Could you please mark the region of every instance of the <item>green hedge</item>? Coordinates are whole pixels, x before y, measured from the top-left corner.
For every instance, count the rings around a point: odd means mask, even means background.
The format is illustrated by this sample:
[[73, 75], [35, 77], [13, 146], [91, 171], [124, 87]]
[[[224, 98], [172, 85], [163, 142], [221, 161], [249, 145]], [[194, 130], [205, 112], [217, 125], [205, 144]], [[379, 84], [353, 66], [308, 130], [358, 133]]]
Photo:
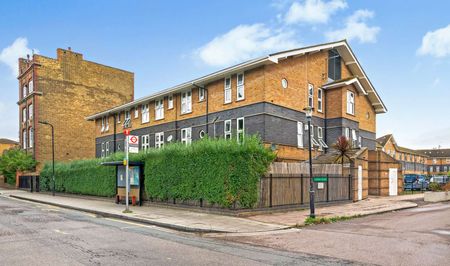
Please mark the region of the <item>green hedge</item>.
[[259, 180], [275, 157], [273, 153], [262, 145], [258, 137], [247, 136], [243, 144], [239, 144], [235, 141], [228, 141], [223, 139], [215, 140], [205, 139], [194, 142], [188, 146], [178, 143], [167, 145], [163, 150], [152, 150], [147, 154], [145, 162], [145, 188], [148, 196], [162, 200], [172, 199], [189, 200], [205, 200], [210, 203], [217, 204], [222, 207], [231, 207], [235, 203], [244, 208], [253, 207], [257, 201]]
[[[115, 186], [116, 182], [115, 177], [115, 167], [109, 167], [100, 165], [102, 160], [98, 159], [93, 159], [89, 160], [81, 160], [64, 163], [55, 163], [55, 190], [58, 192], [62, 192], [98, 196], [113, 197], [115, 194]], [[52, 167], [51, 163], [46, 163], [40, 174], [40, 184], [41, 190], [51, 191], [53, 185], [52, 180]]]

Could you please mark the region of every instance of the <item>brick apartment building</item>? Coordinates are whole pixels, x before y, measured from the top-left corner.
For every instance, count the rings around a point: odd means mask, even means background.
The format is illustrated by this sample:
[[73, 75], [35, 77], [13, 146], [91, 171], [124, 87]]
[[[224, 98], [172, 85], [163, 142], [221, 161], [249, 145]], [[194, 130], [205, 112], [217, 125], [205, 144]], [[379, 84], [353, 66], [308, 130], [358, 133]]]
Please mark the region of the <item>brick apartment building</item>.
[[403, 147], [398, 145], [394, 138], [393, 134], [388, 134], [377, 139], [377, 149], [384, 151], [386, 153], [401, 163], [403, 172], [403, 174], [427, 174], [427, 161], [429, 157], [425, 154], [416, 150], [411, 149]]
[[[52, 157], [51, 142], [51, 130], [49, 126], [38, 123], [38, 121], [46, 121], [53, 124], [55, 137], [55, 160], [64, 161], [91, 157], [95, 157], [95, 149], [92, 144], [94, 140], [94, 126], [84, 120], [85, 116], [106, 109], [132, 101], [134, 90], [134, 74], [130, 72], [84, 60], [82, 54], [69, 50], [57, 49], [57, 58], [55, 59], [36, 54], [31, 57], [19, 59], [19, 99], [18, 103], [19, 109], [19, 135], [21, 147], [27, 152], [31, 153], [38, 162], [50, 161]], [[43, 165], [38, 163], [38, 170]]]
[[447, 175], [450, 171], [450, 149], [437, 149], [419, 150], [417, 151], [427, 156], [427, 166], [428, 174], [431, 175]]
[[0, 138], [0, 156], [2, 155], [4, 151], [9, 149], [11, 148], [18, 147], [18, 142], [8, 139], [4, 138]]
[[159, 148], [168, 142], [179, 141], [187, 144], [208, 135], [212, 137], [239, 138], [245, 134], [259, 134], [265, 144], [270, 145], [275, 149], [280, 160], [289, 161], [306, 160], [308, 149], [306, 119], [303, 109], [308, 106], [313, 107], [312, 132], [315, 156], [322, 153], [341, 135], [347, 136], [355, 146], [367, 147], [374, 151], [376, 146], [376, 115], [388, 111], [365, 73], [346, 40], [275, 53], [230, 67], [139, 99], [89, 116], [85, 119], [95, 121], [96, 135], [95, 145], [97, 157], [106, 156], [115, 151], [123, 149], [123, 128], [129, 128], [131, 133], [140, 137], [140, 149]]

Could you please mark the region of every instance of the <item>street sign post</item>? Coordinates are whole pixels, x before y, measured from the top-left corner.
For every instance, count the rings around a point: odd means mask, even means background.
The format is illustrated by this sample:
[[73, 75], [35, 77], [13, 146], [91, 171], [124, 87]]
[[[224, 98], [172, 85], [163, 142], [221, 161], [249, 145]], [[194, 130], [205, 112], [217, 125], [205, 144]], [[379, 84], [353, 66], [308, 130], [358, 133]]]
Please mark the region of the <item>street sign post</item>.
[[139, 151], [139, 138], [138, 136], [130, 135], [129, 134], [128, 149], [129, 153], [138, 153]]
[[313, 182], [326, 182], [328, 181], [328, 177], [326, 176], [321, 176], [319, 177], [313, 177]]

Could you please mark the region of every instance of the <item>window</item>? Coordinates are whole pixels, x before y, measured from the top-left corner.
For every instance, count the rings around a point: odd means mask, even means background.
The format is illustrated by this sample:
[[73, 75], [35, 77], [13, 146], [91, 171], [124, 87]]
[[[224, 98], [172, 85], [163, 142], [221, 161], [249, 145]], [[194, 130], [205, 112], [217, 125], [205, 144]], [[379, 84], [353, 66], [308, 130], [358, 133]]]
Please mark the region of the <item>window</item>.
[[361, 148], [362, 146], [362, 137], [360, 136], [358, 136], [358, 147]]
[[28, 90], [27, 86], [23, 86], [22, 91], [22, 96], [24, 99], [27, 95], [27, 90]]
[[137, 106], [134, 108], [134, 118], [138, 118], [139, 116], [139, 110]]
[[440, 166], [436, 166], [436, 172], [440, 172]]
[[190, 113], [192, 110], [192, 92], [190, 91], [186, 91], [181, 94], [181, 114]]
[[199, 101], [203, 101], [205, 99], [206, 89], [204, 88], [199, 88]]
[[447, 172], [448, 171], [448, 167], [446, 166], [444, 166], [443, 169], [444, 172]]
[[204, 138], [206, 134], [204, 130], [201, 130], [199, 133], [199, 138], [202, 139]]
[[162, 148], [164, 144], [164, 132], [160, 132], [155, 134], [155, 148]]
[[26, 107], [22, 109], [22, 122], [26, 122], [27, 120], [27, 112]]
[[352, 129], [352, 146], [354, 146], [354, 148], [357, 144], [357, 139], [356, 130], [354, 129]]
[[350, 91], [347, 91], [347, 113], [353, 115], [355, 114], [355, 102], [354, 93]]
[[245, 94], [244, 79], [244, 74], [242, 73], [237, 75], [237, 101], [242, 100], [245, 98]]
[[130, 110], [126, 110], [124, 113], [124, 120], [123, 127], [126, 128], [131, 127], [131, 117]]
[[164, 118], [164, 106], [163, 99], [160, 99], [155, 101], [155, 120], [159, 120]]
[[192, 139], [192, 128], [183, 128], [181, 131], [181, 143], [185, 144], [187, 145], [191, 143]]
[[237, 139], [238, 143], [242, 143], [244, 139], [245, 132], [244, 117], [242, 117], [237, 119]]
[[142, 117], [141, 119], [142, 123], [148, 123], [150, 119], [149, 114], [149, 105], [147, 104], [143, 104], [141, 108]]
[[341, 79], [341, 58], [337, 50], [335, 49], [331, 49], [333, 50], [329, 50], [328, 59], [328, 79], [332, 81]]
[[344, 134], [348, 141], [349, 139], [350, 141], [350, 129], [349, 128], [345, 128], [345, 134]]
[[433, 167], [431, 165], [429, 168], [429, 172], [433, 172]]
[[318, 138], [318, 142], [320, 146], [320, 150], [322, 150], [324, 148], [328, 148], [328, 146], [323, 140], [323, 129], [322, 127], [318, 127], [317, 130]]
[[34, 132], [33, 128], [29, 128], [29, 147], [32, 148], [34, 143]]
[[314, 86], [312, 84], [308, 84], [308, 106], [312, 108], [314, 107]]
[[27, 147], [27, 131], [24, 129], [22, 132], [22, 145], [23, 149], [26, 149]]
[[101, 157], [104, 158], [105, 156], [105, 143], [103, 143], [105, 142], [101, 143]]
[[33, 118], [33, 104], [30, 104], [28, 107], [28, 118], [31, 119]]
[[231, 78], [229, 77], [227, 78], [225, 78], [224, 85], [224, 103], [230, 103], [231, 101], [231, 94], [232, 96], [231, 89]]
[[315, 140], [314, 135], [314, 127], [315, 126], [311, 125], [311, 129], [310, 133], [311, 139], [311, 147], [313, 148], [315, 146], [320, 146], [320, 144]]
[[28, 94], [31, 94], [33, 91], [34, 90], [33, 85], [33, 80], [30, 80], [28, 86]]
[[436, 159], [432, 159], [432, 163], [435, 164], [437, 163], [437, 160]]
[[299, 148], [303, 148], [304, 145], [303, 140], [303, 123], [301, 122], [297, 122], [297, 144]]
[[141, 136], [141, 149], [144, 151], [148, 150], [150, 146], [149, 139], [149, 135], [145, 135]]
[[320, 87], [318, 90], [318, 111], [321, 112], [323, 111], [323, 91]]
[[110, 147], [110, 143], [108, 142], [106, 142], [105, 145], [105, 156], [109, 156], [110, 152], [108, 151], [110, 150], [109, 147]]
[[232, 138], [232, 122], [231, 120], [228, 120], [224, 121], [224, 137], [227, 141], [228, 140]]
[[101, 120], [101, 132], [104, 132], [105, 130], [105, 125], [106, 121], [105, 123], [105, 117], [102, 117]]
[[117, 115], [117, 123], [120, 124], [121, 122], [121, 115], [120, 111]]
[[169, 95], [168, 100], [168, 109], [173, 109], [173, 95]]

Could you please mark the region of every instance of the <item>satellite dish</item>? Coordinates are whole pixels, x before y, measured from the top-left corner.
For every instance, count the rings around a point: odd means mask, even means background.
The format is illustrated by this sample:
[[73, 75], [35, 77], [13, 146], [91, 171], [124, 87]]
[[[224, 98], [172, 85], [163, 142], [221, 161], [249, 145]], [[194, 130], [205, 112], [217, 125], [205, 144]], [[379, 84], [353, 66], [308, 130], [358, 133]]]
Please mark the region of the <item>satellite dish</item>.
[[167, 137], [167, 141], [170, 142], [172, 141], [173, 137], [174, 136], [170, 135]]

